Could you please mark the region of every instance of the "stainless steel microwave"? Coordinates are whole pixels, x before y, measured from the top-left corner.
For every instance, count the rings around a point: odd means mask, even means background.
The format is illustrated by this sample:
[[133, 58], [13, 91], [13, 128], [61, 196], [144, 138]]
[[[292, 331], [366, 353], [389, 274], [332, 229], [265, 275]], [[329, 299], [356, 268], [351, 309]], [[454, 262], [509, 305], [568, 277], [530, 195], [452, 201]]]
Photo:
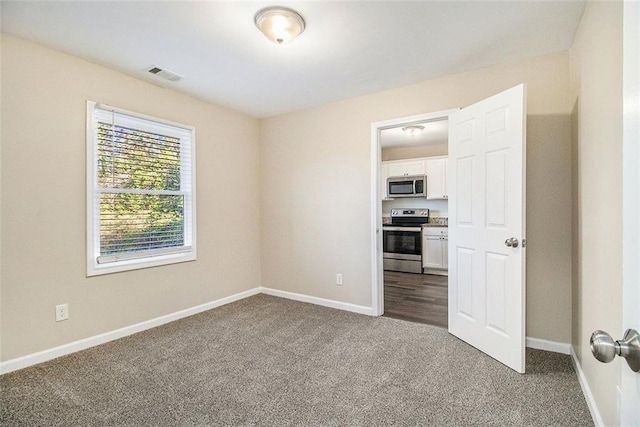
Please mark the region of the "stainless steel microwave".
[[391, 177], [387, 179], [387, 193], [389, 198], [406, 197], [426, 197], [426, 175], [419, 175], [417, 176]]

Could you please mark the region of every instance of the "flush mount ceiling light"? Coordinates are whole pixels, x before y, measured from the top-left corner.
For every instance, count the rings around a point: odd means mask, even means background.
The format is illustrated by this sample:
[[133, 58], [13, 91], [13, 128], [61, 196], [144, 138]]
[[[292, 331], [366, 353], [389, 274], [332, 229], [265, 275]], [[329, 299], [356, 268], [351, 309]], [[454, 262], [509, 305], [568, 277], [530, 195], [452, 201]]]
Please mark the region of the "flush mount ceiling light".
[[424, 126], [418, 125], [413, 125], [409, 126], [406, 126], [402, 128], [403, 132], [410, 137], [414, 137], [418, 135], [424, 130]]
[[265, 8], [258, 11], [254, 18], [255, 24], [260, 31], [270, 40], [278, 44], [288, 43], [294, 39], [305, 30], [305, 22], [301, 15], [295, 11], [285, 7], [275, 6]]

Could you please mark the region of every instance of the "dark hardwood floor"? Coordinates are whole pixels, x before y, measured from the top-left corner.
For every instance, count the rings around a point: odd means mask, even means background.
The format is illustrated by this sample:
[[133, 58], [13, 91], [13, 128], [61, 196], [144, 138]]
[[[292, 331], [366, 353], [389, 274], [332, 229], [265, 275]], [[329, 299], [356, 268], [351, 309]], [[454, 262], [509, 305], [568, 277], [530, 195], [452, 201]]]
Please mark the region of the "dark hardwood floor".
[[448, 327], [448, 293], [447, 276], [384, 271], [384, 316], [446, 328]]

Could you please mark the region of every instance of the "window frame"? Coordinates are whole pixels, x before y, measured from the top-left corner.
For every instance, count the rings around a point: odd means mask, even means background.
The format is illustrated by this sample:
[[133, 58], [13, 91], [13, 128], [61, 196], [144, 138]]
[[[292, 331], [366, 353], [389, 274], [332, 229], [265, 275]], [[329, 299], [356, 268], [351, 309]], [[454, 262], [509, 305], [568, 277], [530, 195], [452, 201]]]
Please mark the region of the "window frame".
[[[114, 107], [104, 104], [99, 104], [93, 101], [86, 101], [86, 213], [86, 247], [87, 277], [185, 262], [196, 260], [196, 155], [196, 136], [194, 127]], [[110, 111], [136, 119], [151, 121], [161, 125], [179, 128], [190, 133], [191, 143], [191, 190], [185, 198], [184, 208], [185, 226], [185, 245], [178, 247], [171, 253], [161, 253], [139, 258], [130, 259], [125, 254], [124, 259], [99, 264], [98, 259], [100, 255], [100, 226], [99, 221], [100, 215], [99, 198], [95, 196], [100, 193], [97, 176], [98, 167], [97, 148], [97, 130], [95, 124], [95, 113], [97, 109]], [[185, 250], [186, 246], [190, 246], [190, 250]], [[187, 223], [190, 216], [191, 222]], [[191, 245], [186, 245], [189, 240]]]

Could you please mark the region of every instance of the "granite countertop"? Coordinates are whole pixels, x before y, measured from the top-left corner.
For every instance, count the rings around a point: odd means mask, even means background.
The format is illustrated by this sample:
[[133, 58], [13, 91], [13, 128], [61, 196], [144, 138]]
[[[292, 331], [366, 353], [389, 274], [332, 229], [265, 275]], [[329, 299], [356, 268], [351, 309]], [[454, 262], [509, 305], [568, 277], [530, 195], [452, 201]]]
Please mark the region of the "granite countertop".
[[430, 227], [448, 227], [448, 217], [430, 217], [429, 223], [423, 225]]

